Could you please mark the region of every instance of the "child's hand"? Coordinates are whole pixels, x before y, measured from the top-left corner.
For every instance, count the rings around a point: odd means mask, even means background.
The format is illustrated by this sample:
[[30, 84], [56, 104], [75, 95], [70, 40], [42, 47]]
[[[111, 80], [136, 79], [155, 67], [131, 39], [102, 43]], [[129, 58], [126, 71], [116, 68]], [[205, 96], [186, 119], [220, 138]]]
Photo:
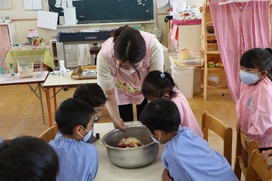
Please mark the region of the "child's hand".
[[266, 160], [266, 164], [268, 169], [271, 167], [272, 163], [272, 156], [269, 156]]
[[261, 155], [262, 154], [263, 161], [264, 160], [265, 162], [267, 158], [272, 155], [272, 150], [264, 150], [266, 151], [262, 151]]
[[93, 134], [92, 138], [92, 142], [93, 144], [96, 140], [96, 138]]
[[164, 169], [163, 173], [162, 174], [162, 181], [173, 181], [173, 179], [171, 178], [167, 169]]

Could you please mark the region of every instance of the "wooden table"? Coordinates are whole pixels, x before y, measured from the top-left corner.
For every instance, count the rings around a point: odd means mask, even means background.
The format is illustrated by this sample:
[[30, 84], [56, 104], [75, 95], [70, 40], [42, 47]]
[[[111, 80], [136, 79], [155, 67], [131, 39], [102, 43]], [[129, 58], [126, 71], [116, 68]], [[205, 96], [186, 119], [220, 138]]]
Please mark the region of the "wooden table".
[[[16, 75], [15, 76], [11, 76], [8, 74], [7, 74], [0, 76], [0, 86], [10, 85], [21, 84], [27, 84], [31, 90], [36, 96], [39, 99], [42, 112], [43, 124], [45, 124], [44, 110], [42, 102], [42, 88], [41, 84], [45, 81], [47, 77], [49, 72], [48, 71], [45, 71], [41, 72], [35, 72], [35, 76], [31, 78], [28, 78], [18, 79]], [[32, 84], [36, 84], [38, 85], [34, 88], [30, 85]], [[38, 92], [37, 94], [37, 90], [38, 88]]]
[[47, 66], [53, 69], [54, 69], [54, 64], [53, 59], [51, 55], [50, 48], [50, 46], [17, 46], [19, 47], [14, 47], [9, 50], [6, 56], [6, 61], [8, 65], [11, 62], [15, 63], [18, 61], [32, 61], [35, 63], [39, 63], [41, 55], [42, 57], [43, 55], [43, 63]]
[[[71, 79], [71, 77], [72, 71], [68, 72], [66, 72], [64, 77], [58, 76], [60, 75], [49, 74], [46, 80], [43, 85], [44, 90], [45, 88], [47, 105], [48, 110], [49, 124], [50, 128], [52, 126], [52, 122], [53, 122], [52, 118], [51, 99], [52, 98], [54, 98], [54, 107], [55, 113], [57, 110], [57, 104], [56, 97], [57, 93], [63, 89], [63, 87], [76, 87], [81, 84], [88, 83], [97, 83], [97, 79], [89, 79], [77, 80]], [[51, 87], [53, 90], [53, 94], [54, 95], [50, 96], [50, 91]], [[57, 90], [56, 92], [56, 88], [60, 88]]]

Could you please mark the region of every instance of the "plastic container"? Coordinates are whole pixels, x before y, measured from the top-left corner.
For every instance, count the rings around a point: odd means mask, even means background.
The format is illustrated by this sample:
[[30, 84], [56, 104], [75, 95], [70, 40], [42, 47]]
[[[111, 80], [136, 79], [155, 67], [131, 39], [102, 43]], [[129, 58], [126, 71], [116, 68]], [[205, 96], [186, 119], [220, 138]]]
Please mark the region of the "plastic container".
[[218, 85], [220, 80], [220, 76], [216, 74], [210, 74], [208, 77], [208, 85], [213, 86], [217, 86]]
[[187, 60], [184, 60], [180, 58], [178, 54], [176, 55], [178, 56], [169, 56], [170, 62], [175, 64], [175, 65], [183, 67], [188, 66], [202, 66], [203, 64], [203, 59], [200, 57], [193, 57]]
[[173, 66], [171, 65], [172, 76], [175, 83], [177, 87], [183, 94], [186, 98], [191, 98], [193, 97], [194, 87], [194, 73], [195, 67], [191, 66], [186, 66], [182, 67], [178, 66]]
[[66, 74], [66, 69], [64, 65], [64, 60], [59, 60], [60, 67], [59, 74], [60, 76], [64, 76], [65, 72]]

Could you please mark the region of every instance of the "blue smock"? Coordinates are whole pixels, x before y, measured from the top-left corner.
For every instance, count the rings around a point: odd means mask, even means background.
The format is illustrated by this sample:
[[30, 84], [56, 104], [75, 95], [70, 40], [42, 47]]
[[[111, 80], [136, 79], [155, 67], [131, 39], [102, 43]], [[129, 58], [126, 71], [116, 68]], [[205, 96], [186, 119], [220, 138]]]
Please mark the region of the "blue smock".
[[59, 165], [60, 169], [57, 177], [57, 181], [63, 181], [67, 180], [72, 181], [90, 181], [94, 180], [98, 169], [98, 155], [97, 150], [94, 145], [73, 139], [61, 137], [63, 136], [59, 133], [58, 133], [55, 138], [51, 141], [49, 143], [54, 149], [58, 155], [59, 159]]
[[194, 135], [192, 131], [188, 127], [181, 126], [176, 136], [169, 141], [167, 143], [165, 147], [161, 158], [163, 163], [165, 167], [169, 172], [170, 176], [176, 181], [236, 181], [238, 180], [231, 167], [225, 157], [216, 151], [210, 148], [206, 140], [198, 136]]

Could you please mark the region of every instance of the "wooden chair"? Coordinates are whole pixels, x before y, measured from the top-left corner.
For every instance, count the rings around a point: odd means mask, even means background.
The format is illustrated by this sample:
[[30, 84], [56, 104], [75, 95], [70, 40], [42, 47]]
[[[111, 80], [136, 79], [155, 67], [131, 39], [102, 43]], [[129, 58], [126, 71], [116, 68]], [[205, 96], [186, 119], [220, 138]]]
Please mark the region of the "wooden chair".
[[43, 139], [44, 141], [48, 142], [54, 139], [56, 134], [57, 134], [58, 130], [57, 124], [53, 124], [52, 126], [45, 131], [40, 135], [39, 134], [39, 138]]
[[237, 132], [236, 152], [235, 162], [234, 171], [236, 175], [239, 180], [241, 179], [241, 171], [244, 175], [244, 176], [246, 175], [248, 166], [247, 166], [248, 164], [247, 163], [250, 158], [250, 156], [252, 152], [254, 149], [258, 149], [259, 145], [257, 141], [255, 140], [246, 141], [248, 140], [248, 139], [247, 135], [242, 132]]
[[227, 126], [217, 118], [213, 116], [207, 112], [203, 112], [202, 115], [202, 117], [201, 128], [204, 135], [204, 139], [208, 141], [208, 131], [211, 130], [214, 132], [223, 139], [224, 143], [223, 154], [231, 166], [232, 154], [232, 128]]
[[272, 169], [271, 167], [268, 169], [264, 160], [263, 159], [261, 154], [258, 149], [254, 149], [251, 154], [247, 171], [245, 178], [245, 181], [255, 181], [259, 178], [263, 181], [272, 181]]

